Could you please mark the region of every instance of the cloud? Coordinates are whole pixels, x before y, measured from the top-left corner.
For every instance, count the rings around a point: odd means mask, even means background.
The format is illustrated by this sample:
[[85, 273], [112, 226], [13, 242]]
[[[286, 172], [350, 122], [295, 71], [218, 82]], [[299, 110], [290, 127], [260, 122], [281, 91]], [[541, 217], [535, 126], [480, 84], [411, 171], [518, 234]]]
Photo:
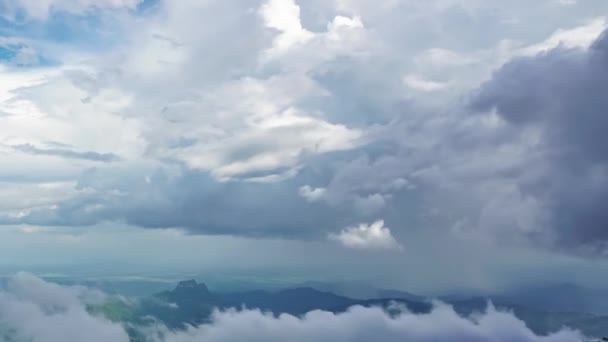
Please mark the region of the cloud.
[[427, 92], [433, 92], [437, 91], [442, 90], [449, 86], [449, 84], [444, 82], [439, 82], [427, 79], [417, 75], [408, 75], [404, 77], [404, 84], [408, 87], [418, 91]]
[[566, 330], [547, 336], [537, 336], [526, 327], [524, 323], [508, 313], [496, 311], [491, 306], [487, 312], [469, 319], [458, 316], [449, 306], [439, 305], [431, 313], [418, 315], [405, 312], [392, 317], [380, 308], [372, 308], [354, 307], [345, 313], [340, 314], [318, 311], [311, 312], [300, 318], [288, 315], [274, 316], [256, 311], [236, 311], [216, 312], [210, 325], [203, 325], [181, 333], [166, 334], [166, 342], [208, 341], [212, 342], [253, 341], [274, 341], [287, 340], [295, 342], [313, 341], [352, 342], [377, 340], [389, 342], [394, 341], [436, 341], [440, 340], [482, 342], [539, 342], [543, 341], [560, 342], [580, 342], [582, 338], [581, 334]]
[[102, 318], [93, 316], [86, 311], [86, 303], [99, 302], [101, 294], [96, 291], [78, 287], [66, 287], [48, 283], [34, 276], [24, 273], [19, 273], [10, 280], [8, 286], [5, 290], [0, 291], [0, 336], [10, 341], [54, 342], [67, 341], [109, 341], [126, 342], [130, 340], [122, 325], [112, 323]]
[[105, 163], [118, 161], [121, 159], [117, 155], [110, 153], [101, 153], [90, 151], [81, 152], [63, 148], [39, 148], [30, 144], [12, 145], [15, 150], [25, 153], [37, 155], [44, 155], [61, 157], [71, 159], [79, 159], [93, 161], [103, 162]]
[[[20, 219], [13, 215], [4, 216], [3, 222], [34, 221], [42, 225], [87, 225], [109, 220], [132, 222], [138, 226], [160, 228], [178, 227], [197, 233], [247, 235], [256, 236], [279, 235], [325, 236], [329, 220], [327, 208], [301, 208], [297, 190], [306, 184], [292, 179], [300, 174], [307, 161], [318, 156], [352, 150], [363, 144], [364, 131], [348, 124], [329, 120], [325, 111], [304, 106], [308, 99], [327, 95], [315, 78], [295, 65], [311, 70], [338, 57], [350, 55], [351, 38], [363, 29], [355, 18], [331, 17], [325, 33], [320, 33], [305, 48], [298, 45], [294, 55], [266, 61], [264, 56], [284, 28], [282, 2], [249, 1], [246, 7], [241, 0], [204, 2], [162, 2], [156, 11], [141, 19], [141, 28], [124, 34], [129, 43], [101, 55], [85, 56], [93, 61], [53, 68], [53, 75], [42, 74], [34, 86], [24, 83], [8, 85], [5, 94], [8, 117], [5, 128], [0, 135], [6, 146], [17, 146], [20, 151], [7, 152], [14, 160], [2, 159], [18, 173], [21, 166], [29, 172], [40, 167], [26, 167], [25, 158], [35, 165], [56, 162], [57, 156], [82, 161], [82, 164], [61, 162], [63, 168], [76, 165], [85, 173], [74, 178], [95, 179], [96, 187], [80, 185], [78, 194], [69, 200], [57, 199], [57, 205], [22, 211]], [[119, 155], [124, 166], [106, 165], [91, 177], [86, 169], [101, 166], [98, 161], [114, 161]], [[192, 32], [191, 27], [200, 24], [201, 16], [207, 17], [206, 24], [221, 31]], [[238, 211], [251, 222], [246, 223], [227, 213]], [[43, 148], [47, 141], [58, 141], [67, 146]], [[314, 58], [298, 57], [308, 52], [315, 52]], [[152, 182], [144, 182], [154, 174], [162, 175]], [[288, 16], [293, 14], [293, 4], [286, 9]], [[260, 197], [273, 205], [259, 204]], [[134, 202], [130, 205], [123, 202], [127, 197]], [[274, 212], [279, 207], [284, 208], [283, 213]]]
[[266, 25], [271, 28], [278, 30], [280, 33], [274, 40], [273, 47], [269, 54], [279, 54], [284, 52], [294, 45], [304, 43], [313, 37], [313, 33], [303, 28], [300, 21], [300, 7], [292, 0], [270, 0], [261, 7], [260, 12], [265, 21]]
[[13, 20], [22, 10], [26, 14], [29, 19], [42, 20], [46, 19], [55, 12], [65, 12], [77, 15], [81, 15], [90, 10], [97, 9], [134, 9], [142, 0], [7, 0], [2, 0], [0, 3], [0, 9], [5, 10], [3, 16]]
[[[186, 162], [191, 168], [211, 171], [220, 180], [239, 179], [253, 179], [276, 174], [296, 170], [303, 156], [350, 149], [356, 145], [361, 133], [344, 126], [331, 124], [308, 116], [293, 109], [289, 108], [282, 112], [256, 113], [260, 115], [248, 129], [235, 131], [214, 143], [204, 144], [200, 143], [180, 150], [173, 155]], [[277, 140], [282, 140], [282, 144], [273, 144]], [[264, 102], [259, 105], [264, 106]]]
[[380, 220], [370, 224], [361, 224], [357, 226], [347, 228], [336, 234], [331, 234], [329, 238], [340, 243], [346, 247], [356, 249], [370, 250], [385, 249], [389, 250], [394, 249], [401, 249], [402, 247], [395, 239], [392, 235], [390, 229], [384, 226], [384, 221]]
[[564, 48], [588, 48], [606, 28], [608, 25], [606, 17], [600, 17], [594, 19], [583, 25], [570, 29], [560, 29], [555, 32], [548, 38], [542, 42], [525, 48], [519, 53], [523, 55], [533, 56], [539, 53], [548, 51], [559, 47]]
[[315, 202], [319, 201], [323, 199], [325, 195], [326, 189], [322, 188], [312, 188], [311, 186], [308, 185], [300, 187], [298, 194], [310, 202]]
[[52, 206], [58, 199], [65, 200], [71, 198], [75, 193], [74, 184], [70, 182], [30, 183], [22, 183], [0, 182], [0, 212], [7, 211], [17, 213], [22, 210], [26, 210], [37, 207]]
[[530, 148], [535, 157], [520, 174], [517, 185], [522, 194], [537, 203], [536, 224], [542, 227], [541, 238], [544, 242], [559, 248], [564, 248], [583, 253], [605, 253], [608, 237], [608, 214], [602, 204], [608, 200], [608, 154], [603, 147], [608, 145], [606, 131], [608, 127], [608, 102], [602, 92], [608, 79], [608, 32], [604, 32], [588, 49], [560, 47], [531, 57], [515, 59], [496, 72], [492, 79], [483, 85], [470, 104], [475, 111], [489, 112], [494, 111], [510, 126], [533, 137], [535, 142]]
[[33, 47], [29, 45], [30, 42], [26, 39], [14, 37], [8, 37], [0, 36], [0, 62], [7, 62], [8, 65], [20, 67], [34, 66], [38, 66], [43, 59]]
[[[380, 308], [353, 307], [344, 313], [336, 314], [329, 312], [313, 311], [299, 317], [283, 314], [278, 317], [255, 310], [240, 310], [216, 311], [208, 324], [190, 327], [184, 331], [170, 331], [162, 325], [140, 327], [131, 325], [130, 329], [152, 341], [171, 342], [208, 341], [212, 342], [251, 341], [321, 341], [351, 342], [377, 340], [386, 341], [434, 341], [439, 340], [493, 342], [507, 341], [530, 342], [579, 342], [583, 338], [579, 333], [565, 329], [547, 336], [538, 336], [528, 329], [525, 324], [510, 313], [498, 311], [491, 306], [486, 311], [468, 318], [459, 316], [451, 307], [437, 303], [432, 311], [426, 314], [413, 314], [395, 306], [392, 315]], [[20, 273], [10, 279], [8, 287], [0, 292], [0, 335], [11, 341], [51, 342], [68, 341], [130, 341], [125, 328], [120, 322], [114, 323], [93, 315], [86, 310], [86, 303], [98, 303], [102, 298], [97, 291], [81, 287], [68, 287], [49, 283], [29, 274]]]

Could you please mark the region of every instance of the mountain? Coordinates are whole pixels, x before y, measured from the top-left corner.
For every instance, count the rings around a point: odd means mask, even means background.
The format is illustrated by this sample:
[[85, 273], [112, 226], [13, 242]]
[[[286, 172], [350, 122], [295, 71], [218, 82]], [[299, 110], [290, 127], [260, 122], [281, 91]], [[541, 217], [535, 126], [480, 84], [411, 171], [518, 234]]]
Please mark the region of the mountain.
[[287, 289], [276, 292], [256, 291], [237, 293], [229, 293], [219, 296], [223, 299], [224, 306], [254, 308], [271, 312], [275, 314], [288, 313], [294, 315], [300, 315], [313, 310], [321, 310], [332, 311], [335, 307], [351, 306], [357, 304], [356, 300], [340, 296], [332, 293], [320, 291], [309, 287], [303, 287], [299, 288]]
[[167, 301], [181, 305], [188, 305], [194, 302], [203, 302], [214, 303], [217, 299], [215, 295], [210, 292], [207, 286], [203, 283], [198, 283], [194, 280], [186, 280], [178, 283], [174, 290], [170, 291], [164, 291], [156, 294], [156, 297]]
[[493, 299], [552, 312], [584, 312], [602, 315], [608, 315], [608, 290], [602, 289], [591, 289], [572, 284], [559, 284], [554, 285], [531, 287], [525, 287], [496, 296], [492, 296]]
[[138, 324], [145, 324], [151, 316], [173, 329], [179, 329], [184, 328], [188, 325], [196, 325], [208, 322], [214, 309], [224, 310], [234, 308], [257, 309], [277, 315], [285, 313], [298, 316], [314, 310], [321, 310], [333, 312], [342, 312], [355, 305], [389, 307], [392, 302], [397, 301], [413, 312], [428, 312], [431, 308], [430, 303], [412, 301], [401, 299], [374, 299], [366, 300], [354, 299], [309, 287], [292, 288], [276, 291], [249, 291], [225, 293], [214, 293], [203, 283], [199, 283], [194, 280], [186, 280], [178, 283], [173, 290], [164, 291], [152, 296], [139, 299], [130, 311], [125, 309], [125, 305], [119, 301], [109, 302], [104, 305], [91, 308], [91, 310], [102, 314], [111, 319], [115, 317], [126, 318], [128, 322]]
[[[608, 317], [588, 313], [570, 312], [553, 312], [536, 309], [506, 302], [500, 300], [496, 300], [491, 303], [499, 310], [512, 312], [516, 317], [525, 322], [530, 329], [537, 334], [543, 335], [557, 331], [564, 327], [568, 327], [579, 330], [588, 336], [608, 336]], [[460, 315], [468, 316], [476, 312], [485, 311], [489, 302], [487, 298], [471, 298], [473, 299], [459, 300], [449, 302]]]
[[372, 286], [354, 282], [342, 282], [338, 283], [332, 282], [316, 282], [310, 281], [302, 284], [301, 287], [310, 287], [321, 291], [334, 293], [346, 297], [356, 299], [377, 299], [390, 298], [405, 299], [415, 301], [423, 301], [427, 299], [426, 297], [413, 294], [402, 290], [384, 289], [379, 289]]
[[[397, 303], [414, 313], [429, 313], [433, 306], [429, 300], [414, 300], [403, 298], [389, 298], [355, 299], [310, 287], [291, 288], [278, 291], [250, 291], [226, 293], [217, 293], [210, 291], [204, 283], [199, 283], [193, 280], [181, 281], [173, 290], [161, 292], [153, 296], [143, 298], [130, 305], [120, 301], [109, 302], [103, 305], [91, 308], [90, 310], [104, 315], [110, 319], [137, 324], [148, 324], [151, 316], [173, 329], [182, 329], [189, 325], [197, 325], [208, 322], [214, 309], [223, 310], [233, 308], [240, 309], [244, 308], [257, 309], [277, 315], [285, 313], [299, 316], [314, 310], [322, 310], [336, 313], [343, 312], [356, 305], [368, 307], [382, 307], [391, 313]], [[526, 323], [531, 330], [538, 334], [545, 334], [557, 331], [565, 326], [577, 329], [589, 336], [608, 336], [608, 317], [587, 313], [580, 313], [569, 310], [561, 312], [555, 312], [535, 308], [530, 305], [514, 304], [505, 297], [492, 300], [496, 308], [509, 311]], [[453, 300], [448, 302], [460, 314], [466, 316], [487, 310], [488, 298], [477, 298]]]
[[210, 292], [206, 285], [202, 283], [198, 283], [194, 280], [187, 280], [178, 283], [175, 289], [161, 292], [151, 297], [144, 298], [139, 301], [135, 311], [136, 323], [140, 323], [144, 322], [146, 317], [153, 317], [161, 321], [170, 328], [183, 328], [187, 325], [197, 325], [208, 322], [210, 315], [216, 307], [221, 308], [225, 307], [222, 301], [214, 294]]

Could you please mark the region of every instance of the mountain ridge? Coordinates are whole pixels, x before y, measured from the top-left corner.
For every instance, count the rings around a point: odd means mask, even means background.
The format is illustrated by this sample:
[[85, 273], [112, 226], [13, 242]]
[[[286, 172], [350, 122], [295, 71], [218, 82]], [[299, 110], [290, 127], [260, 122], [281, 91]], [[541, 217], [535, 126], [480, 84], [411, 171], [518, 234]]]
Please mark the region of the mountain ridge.
[[[258, 290], [225, 293], [211, 291], [204, 283], [193, 280], [178, 282], [174, 289], [160, 292], [153, 296], [142, 298], [133, 309], [133, 313], [127, 316], [140, 323], [149, 317], [154, 317], [172, 329], [182, 329], [188, 326], [208, 323], [214, 310], [245, 309], [255, 309], [275, 315], [288, 314], [300, 317], [310, 311], [321, 310], [336, 313], [344, 312], [353, 306], [374, 307], [381, 307], [390, 313], [397, 304], [416, 314], [424, 314], [429, 312], [435, 307], [431, 299], [413, 300], [402, 298], [382, 298], [356, 299], [313, 288], [308, 286], [282, 289], [274, 291]], [[509, 311], [524, 322], [533, 331], [538, 334], [546, 334], [557, 331], [565, 326], [577, 329], [589, 336], [608, 336], [608, 317], [588, 313], [566, 312], [550, 312], [532, 308], [498, 298], [475, 297], [475, 298], [445, 301], [446, 304], [451, 305], [458, 314], [466, 316], [485, 311], [491, 302], [498, 310]]]

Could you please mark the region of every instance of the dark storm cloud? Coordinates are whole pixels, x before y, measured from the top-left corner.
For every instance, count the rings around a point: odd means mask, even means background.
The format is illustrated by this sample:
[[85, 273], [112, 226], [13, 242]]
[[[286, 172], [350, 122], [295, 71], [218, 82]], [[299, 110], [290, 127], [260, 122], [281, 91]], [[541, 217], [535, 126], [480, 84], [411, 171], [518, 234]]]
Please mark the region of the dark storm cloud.
[[307, 238], [323, 236], [329, 231], [344, 227], [350, 223], [336, 218], [330, 208], [322, 203], [309, 203], [298, 195], [298, 184], [294, 181], [267, 184], [263, 183], [217, 182], [208, 173], [184, 170], [179, 176], [170, 176], [160, 171], [146, 179], [141, 175], [115, 176], [96, 170], [90, 170], [81, 177], [78, 188], [84, 192], [76, 198], [59, 203], [56, 208], [32, 210], [28, 215], [18, 218], [4, 217], [0, 220], [6, 224], [26, 224], [60, 226], [75, 226], [92, 225], [107, 221], [118, 221], [145, 228], [182, 228], [193, 234], [212, 234], [263, 237], [267, 236], [293, 238]]
[[120, 161], [120, 157], [111, 153], [101, 153], [90, 151], [83, 151], [85, 152], [75, 151], [70, 149], [57, 147], [49, 148], [39, 148], [29, 144], [22, 144], [11, 146], [17, 151], [34, 155], [42, 155], [53, 156], [71, 159], [76, 159], [101, 162], [106, 163]]
[[530, 130], [540, 134], [540, 141], [533, 152], [541, 156], [535, 164], [530, 165], [525, 177], [520, 178], [519, 187], [527, 194], [541, 201], [548, 217], [546, 223], [553, 231], [552, 241], [560, 246], [583, 252], [603, 252], [608, 242], [608, 211], [605, 206], [608, 201], [608, 95], [608, 32], [604, 32], [588, 50], [558, 48], [536, 56], [516, 59], [502, 67], [491, 80], [482, 86], [471, 103], [474, 110], [481, 111], [496, 110], [499, 115], [513, 127], [523, 130]]

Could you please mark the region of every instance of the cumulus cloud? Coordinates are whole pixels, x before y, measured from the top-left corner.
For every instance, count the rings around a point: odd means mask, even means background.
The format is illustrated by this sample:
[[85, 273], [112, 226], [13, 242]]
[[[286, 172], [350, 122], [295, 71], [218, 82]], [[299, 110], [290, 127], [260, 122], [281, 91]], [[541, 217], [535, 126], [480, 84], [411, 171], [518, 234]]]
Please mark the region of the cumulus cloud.
[[371, 224], [367, 224], [363, 223], [357, 226], [349, 227], [336, 234], [331, 234], [329, 238], [349, 248], [369, 250], [382, 249], [401, 249], [402, 247], [392, 235], [390, 229], [384, 226], [384, 222], [382, 219]]
[[[326, 32], [317, 35], [294, 55], [270, 61], [263, 58], [293, 21], [299, 21], [296, 3], [251, 1], [247, 9], [240, 0], [224, 2], [164, 2], [145, 20], [141, 28], [128, 35], [131, 45], [99, 57], [93, 65], [53, 69], [54, 75], [38, 75], [37, 84], [12, 85], [6, 92], [5, 110], [9, 117], [0, 138], [21, 153], [11, 155], [15, 160], [7, 165], [24, 165], [24, 158], [47, 165], [59, 156], [79, 162], [61, 164], [63, 168], [85, 169], [98, 167], [97, 161], [116, 161], [119, 155], [126, 169], [117, 171], [110, 166], [80, 177], [89, 180], [94, 173], [98, 187], [79, 185], [80, 194], [67, 203], [24, 211], [23, 222], [32, 220], [42, 224], [79, 225], [107, 221], [108, 215], [146, 227], [179, 227], [195, 232], [238, 235], [241, 231], [254, 236], [273, 235], [290, 236], [289, 232], [281, 233], [279, 227], [307, 235], [320, 235], [314, 227], [327, 227], [325, 209], [307, 214], [300, 224], [287, 216], [299, 210], [298, 188], [302, 186], [289, 181], [301, 172], [308, 160], [316, 156], [347, 151], [363, 144], [364, 131], [344, 123], [328, 120], [324, 111], [304, 107], [305, 99], [327, 96], [318, 82], [296, 65], [312, 70], [338, 57], [350, 55], [350, 34], [361, 29], [361, 22], [343, 17], [330, 19]], [[223, 29], [209, 34], [194, 33], [190, 27], [199, 25], [201, 16], [208, 18], [206, 25]], [[236, 210], [251, 218], [251, 226], [225, 213]], [[201, 209], [213, 201], [207, 214], [180, 207], [191, 202]], [[48, 141], [56, 141], [73, 147], [39, 148]], [[298, 57], [308, 51], [320, 54], [312, 59]], [[167, 82], [180, 85], [180, 90], [168, 91]], [[131, 195], [134, 206], [118, 204]], [[281, 196], [285, 215], [276, 212]], [[154, 174], [163, 174], [152, 182], [143, 182]], [[159, 196], [141, 196], [146, 188]], [[227, 199], [231, 192], [243, 205]], [[262, 196], [274, 204], [260, 206]], [[164, 207], [162, 218], [153, 213]], [[15, 222], [15, 217], [9, 215], [4, 222]], [[184, 200], [173, 199], [168, 190]], [[114, 179], [119, 174], [131, 179]], [[95, 117], [95, 125], [91, 125], [90, 117]]]
[[313, 33], [303, 28], [300, 19], [300, 7], [292, 0], [271, 0], [262, 6], [260, 11], [268, 27], [275, 29], [281, 32], [275, 39], [273, 49], [269, 52], [272, 54], [278, 54], [284, 52], [294, 45], [305, 42], [313, 37]]
[[354, 206], [361, 214], [366, 215], [371, 215], [380, 211], [387, 205], [387, 197], [377, 193], [371, 194], [365, 197], [356, 197], [354, 201]]
[[560, 29], [555, 32], [548, 38], [542, 42], [525, 48], [519, 53], [523, 55], [533, 56], [539, 53], [548, 51], [559, 47], [564, 48], [588, 48], [606, 28], [608, 25], [606, 17], [598, 17], [581, 26], [570, 29]]
[[100, 153], [92, 151], [75, 151], [65, 148], [41, 148], [28, 144], [21, 144], [12, 146], [16, 150], [25, 153], [37, 155], [47, 155], [75, 159], [79, 159], [102, 162], [111, 162], [121, 160], [117, 155], [110, 153]]

